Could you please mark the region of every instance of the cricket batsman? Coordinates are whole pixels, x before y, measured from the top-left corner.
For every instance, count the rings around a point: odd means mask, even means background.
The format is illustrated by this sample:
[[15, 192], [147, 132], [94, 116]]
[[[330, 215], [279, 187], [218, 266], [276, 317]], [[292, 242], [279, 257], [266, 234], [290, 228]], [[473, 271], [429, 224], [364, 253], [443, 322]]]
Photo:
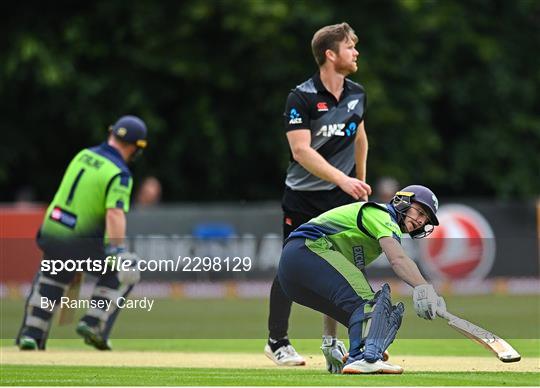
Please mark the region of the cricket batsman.
[[399, 374], [404, 370], [399, 366], [383, 361], [383, 354], [393, 341], [401, 324], [404, 308], [403, 304], [392, 305], [389, 285], [385, 284], [376, 294], [365, 277], [365, 268], [384, 252], [397, 276], [414, 288], [413, 295], [414, 307], [418, 316], [430, 320], [435, 319], [438, 308], [444, 309], [444, 301], [423, 277], [414, 261], [407, 256], [401, 245], [402, 234], [407, 233], [413, 238], [421, 238], [430, 234], [439, 223], [437, 218], [438, 200], [432, 191], [421, 185], [411, 185], [396, 193], [390, 203], [357, 202], [332, 209], [302, 225], [291, 233], [284, 246], [278, 270], [279, 279], [284, 291], [293, 301], [328, 315], [348, 328], [350, 345], [348, 359], [343, 367], [342, 358], [346, 352], [342, 342], [335, 342], [324, 357], [335, 360], [329, 371], [333, 373], [356, 374], [376, 373]]
[[[126, 251], [125, 245], [126, 225], [126, 214], [130, 207], [130, 198], [133, 182], [128, 165], [147, 145], [147, 126], [141, 119], [135, 116], [123, 116], [111, 127], [107, 141], [97, 146], [81, 150], [69, 164], [58, 189], [46, 212], [37, 237], [37, 242], [43, 252], [40, 269], [34, 279], [29, 296], [26, 301], [24, 318], [16, 342], [21, 350], [45, 349], [54, 313], [58, 308], [63, 295], [80, 272], [64, 269], [60, 271], [51, 270], [50, 260], [65, 261], [91, 261], [94, 265], [87, 270], [98, 277], [91, 299], [91, 306], [100, 306], [128, 294], [141, 277], [135, 265], [137, 256]], [[84, 338], [86, 343], [100, 350], [110, 350], [109, 334], [119, 311], [112, 302], [113, 308], [90, 308], [77, 325], [77, 333]], [[126, 270], [107, 270], [106, 266], [112, 264], [111, 257], [129, 261], [128, 266], [123, 266]]]

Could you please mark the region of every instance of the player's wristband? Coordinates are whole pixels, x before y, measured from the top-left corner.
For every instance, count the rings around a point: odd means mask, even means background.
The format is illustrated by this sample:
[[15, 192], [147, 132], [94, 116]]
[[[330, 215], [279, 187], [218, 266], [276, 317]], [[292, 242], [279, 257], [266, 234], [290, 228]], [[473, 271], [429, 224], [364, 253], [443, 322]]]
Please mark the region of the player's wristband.
[[127, 251], [125, 245], [106, 245], [105, 250], [106, 255], [108, 256], [113, 255], [117, 255], [121, 253], [123, 253]]
[[127, 251], [125, 246], [123, 245], [112, 245], [108, 244], [110, 245], [106, 245], [105, 250], [106, 258], [106, 265], [110, 267], [111, 268], [115, 268], [116, 260], [118, 260], [117, 256]]

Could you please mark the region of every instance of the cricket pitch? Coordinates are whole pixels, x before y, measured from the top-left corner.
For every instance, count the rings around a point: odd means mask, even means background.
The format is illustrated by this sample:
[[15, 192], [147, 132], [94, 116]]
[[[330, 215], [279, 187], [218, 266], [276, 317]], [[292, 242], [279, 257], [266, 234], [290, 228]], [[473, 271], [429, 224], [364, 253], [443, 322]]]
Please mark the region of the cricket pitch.
[[[10, 365], [35, 365], [98, 366], [156, 367], [201, 368], [221, 368], [273, 369], [278, 368], [262, 354], [244, 353], [208, 353], [137, 351], [117, 351], [111, 352], [56, 350], [25, 352], [20, 351], [16, 348], [2, 347], [1, 352], [1, 364]], [[527, 357], [516, 363], [503, 363], [493, 357], [420, 356], [402, 355], [391, 355], [390, 361], [403, 367], [406, 372], [506, 372], [540, 372], [540, 358], [534, 357]], [[298, 369], [305, 369], [324, 370], [325, 366], [323, 357], [319, 354], [306, 355], [307, 365]]]

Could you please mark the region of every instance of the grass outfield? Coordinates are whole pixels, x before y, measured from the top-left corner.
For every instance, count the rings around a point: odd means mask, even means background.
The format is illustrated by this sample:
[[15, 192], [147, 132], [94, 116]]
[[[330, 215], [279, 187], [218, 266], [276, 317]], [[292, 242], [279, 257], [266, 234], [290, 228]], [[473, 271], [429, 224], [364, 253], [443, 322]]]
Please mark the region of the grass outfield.
[[[22, 300], [0, 300], [2, 323], [0, 349], [1, 385], [8, 385], [237, 385], [292, 385], [335, 386], [339, 385], [402, 386], [464, 385], [497, 386], [540, 386], [540, 341], [538, 337], [538, 297], [448, 297], [448, 306], [455, 306], [454, 311], [498, 334], [519, 334], [506, 338], [524, 357], [520, 363], [503, 364], [482, 347], [456, 333], [441, 320], [430, 322], [417, 318], [409, 304], [398, 338], [390, 348], [392, 362], [404, 366], [405, 372], [402, 376], [337, 376], [328, 374], [324, 369], [324, 359], [319, 351], [321, 319], [319, 314], [298, 306], [294, 307], [291, 322], [291, 337], [297, 350], [306, 357], [308, 366], [298, 368], [277, 368], [261, 354], [266, 332], [267, 301], [258, 300], [156, 300], [155, 310], [150, 312], [124, 311], [120, 317], [113, 336], [114, 352], [99, 352], [86, 346], [72, 335], [74, 326], [59, 327], [55, 324], [46, 352], [20, 352], [12, 345], [22, 316]], [[179, 333], [175, 339], [163, 338], [176, 327]], [[201, 337], [205, 332], [222, 338]], [[342, 329], [340, 337], [346, 337]]]
[[274, 371], [251, 369], [189, 368], [156, 368], [98, 367], [74, 367], [58, 366], [54, 368], [43, 366], [14, 366], [8, 365], [2, 367], [1, 385], [43, 385], [68, 386], [77, 385], [100, 386], [119, 385], [138, 386], [142, 385], [163, 386], [175, 386], [179, 385], [196, 386], [200, 385], [207, 386], [217, 385], [224, 386], [269, 386], [273, 385], [290, 386], [356, 386], [360, 385], [373, 386], [435, 386], [440, 385], [463, 386], [535, 386], [540, 383], [537, 373], [486, 372], [482, 373], [408, 373], [397, 376], [382, 375], [368, 376], [331, 375], [323, 371], [318, 371], [280, 368]]
[[[267, 299], [156, 299], [152, 310], [136, 309], [122, 311], [113, 332], [113, 338], [160, 339], [188, 339], [192, 338], [245, 339], [263, 338], [267, 336], [267, 325], [268, 303]], [[446, 297], [448, 307], [450, 311], [471, 321], [504, 338], [540, 339], [540, 308], [537, 295], [519, 296], [489, 295], [479, 296], [450, 296]], [[405, 303], [405, 315], [398, 336], [404, 339], [421, 339], [462, 338], [460, 334], [448, 328], [444, 320], [426, 321], [417, 317], [412, 306], [411, 298], [395, 298]], [[320, 313], [295, 304], [292, 311], [289, 334], [292, 339], [320, 339], [322, 322]], [[23, 300], [0, 299], [0, 312], [2, 323], [0, 330], [0, 338], [14, 338], [20, 326], [23, 313]], [[60, 327], [54, 324], [49, 338], [75, 338], [74, 325]], [[341, 330], [341, 337], [347, 336], [345, 330]], [[81, 316], [84, 310], [79, 310], [77, 315]]]

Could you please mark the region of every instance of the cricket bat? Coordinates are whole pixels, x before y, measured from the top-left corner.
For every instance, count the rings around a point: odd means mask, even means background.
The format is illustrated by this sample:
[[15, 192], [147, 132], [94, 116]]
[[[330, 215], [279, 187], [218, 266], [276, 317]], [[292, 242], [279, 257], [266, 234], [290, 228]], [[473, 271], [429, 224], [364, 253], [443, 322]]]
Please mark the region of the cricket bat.
[[507, 363], [520, 361], [521, 357], [519, 353], [509, 344], [504, 340], [496, 335], [464, 319], [458, 317], [445, 310], [436, 312], [439, 316], [447, 320], [449, 325], [467, 337], [483, 346], [495, 354], [500, 361]]
[[[83, 273], [77, 272], [71, 283], [70, 283], [65, 295], [67, 297], [71, 300], [72, 299], [77, 299], [79, 298], [81, 283], [82, 283]], [[59, 325], [64, 325], [72, 323], [74, 318], [76, 309], [66, 308], [62, 307], [59, 314], [59, 322], [58, 320]]]

